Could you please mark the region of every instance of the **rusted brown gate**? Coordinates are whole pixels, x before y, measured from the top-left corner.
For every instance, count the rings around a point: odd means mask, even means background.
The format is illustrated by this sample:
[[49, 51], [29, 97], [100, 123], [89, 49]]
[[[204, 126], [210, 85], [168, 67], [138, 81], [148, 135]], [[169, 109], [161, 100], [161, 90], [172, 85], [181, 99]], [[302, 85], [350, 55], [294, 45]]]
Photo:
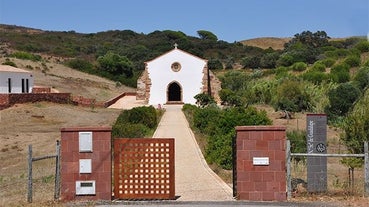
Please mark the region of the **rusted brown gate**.
[[170, 138], [122, 138], [114, 140], [114, 199], [175, 199], [175, 188], [174, 147], [174, 139]]

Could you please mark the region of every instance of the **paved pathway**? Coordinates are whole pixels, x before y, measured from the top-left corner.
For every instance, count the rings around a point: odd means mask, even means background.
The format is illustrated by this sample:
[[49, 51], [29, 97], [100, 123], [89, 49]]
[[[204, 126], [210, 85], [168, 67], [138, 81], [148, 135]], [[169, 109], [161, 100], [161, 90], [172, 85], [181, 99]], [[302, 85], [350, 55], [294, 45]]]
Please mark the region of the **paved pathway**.
[[144, 101], [140, 100], [136, 100], [136, 96], [131, 96], [127, 95], [129, 96], [125, 96], [116, 101], [116, 102], [108, 107], [108, 108], [125, 109], [131, 109], [135, 107], [144, 106]]
[[228, 201], [233, 200], [232, 195], [232, 189], [209, 168], [198, 146], [193, 133], [189, 126], [187, 121], [182, 111], [182, 105], [165, 105], [166, 110], [153, 137], [158, 138], [175, 138], [175, 181], [176, 195], [179, 196], [178, 201]]

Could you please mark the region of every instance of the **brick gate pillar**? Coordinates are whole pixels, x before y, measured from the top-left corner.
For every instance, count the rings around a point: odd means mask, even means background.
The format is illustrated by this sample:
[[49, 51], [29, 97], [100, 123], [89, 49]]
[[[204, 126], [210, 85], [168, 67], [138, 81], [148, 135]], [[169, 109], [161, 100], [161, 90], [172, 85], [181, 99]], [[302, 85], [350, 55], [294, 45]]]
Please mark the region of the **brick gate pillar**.
[[240, 200], [265, 201], [283, 201], [287, 200], [286, 187], [286, 167], [285, 163], [286, 157], [285, 147], [286, 133], [286, 128], [281, 126], [239, 126], [235, 128], [237, 133], [236, 144], [236, 184], [237, 198]]
[[111, 134], [111, 127], [75, 127], [71, 128], [61, 128], [61, 201], [82, 200], [111, 200], [112, 196], [112, 169]]

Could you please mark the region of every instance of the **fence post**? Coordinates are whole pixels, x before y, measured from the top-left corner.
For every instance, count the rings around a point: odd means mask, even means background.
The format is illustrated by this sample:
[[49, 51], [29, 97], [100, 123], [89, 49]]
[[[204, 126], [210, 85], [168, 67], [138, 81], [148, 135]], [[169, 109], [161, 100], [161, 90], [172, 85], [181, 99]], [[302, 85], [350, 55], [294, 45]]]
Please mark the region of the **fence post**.
[[287, 140], [286, 143], [287, 144], [286, 151], [286, 157], [287, 161], [286, 159], [287, 177], [287, 199], [288, 201], [291, 197], [291, 190], [292, 192], [291, 185], [291, 157], [290, 144], [290, 140]]
[[29, 145], [28, 148], [28, 188], [27, 201], [30, 203], [32, 203], [32, 193], [33, 195], [32, 188], [32, 145]]
[[365, 171], [365, 179], [364, 183], [365, 193], [364, 193], [368, 198], [369, 194], [369, 157], [368, 142], [366, 142], [368, 141], [364, 142], [364, 149], [365, 163], [365, 167], [364, 165]]
[[56, 165], [55, 180], [55, 184], [54, 199], [57, 200], [59, 199], [60, 193], [60, 142], [58, 139], [56, 142]]

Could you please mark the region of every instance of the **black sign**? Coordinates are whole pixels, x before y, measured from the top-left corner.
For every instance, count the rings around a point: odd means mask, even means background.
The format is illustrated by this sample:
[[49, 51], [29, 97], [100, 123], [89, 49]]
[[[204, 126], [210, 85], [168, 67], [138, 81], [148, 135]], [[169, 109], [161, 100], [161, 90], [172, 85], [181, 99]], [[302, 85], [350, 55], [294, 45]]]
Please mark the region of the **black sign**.
[[[321, 153], [325, 154], [327, 151], [326, 143], [327, 131], [327, 116], [324, 114], [308, 114], [307, 117], [306, 131], [307, 143], [307, 154], [316, 153]], [[311, 157], [307, 156], [307, 170], [308, 192], [323, 192], [327, 190], [327, 157]]]

